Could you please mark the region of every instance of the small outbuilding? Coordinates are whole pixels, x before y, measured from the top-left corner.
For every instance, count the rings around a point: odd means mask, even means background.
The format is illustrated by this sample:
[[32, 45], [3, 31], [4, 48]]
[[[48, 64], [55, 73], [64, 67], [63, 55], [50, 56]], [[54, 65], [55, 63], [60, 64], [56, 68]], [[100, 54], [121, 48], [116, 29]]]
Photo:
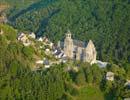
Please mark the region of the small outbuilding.
[[114, 81], [114, 73], [112, 72], [107, 72], [106, 75], [106, 80], [113, 81]]

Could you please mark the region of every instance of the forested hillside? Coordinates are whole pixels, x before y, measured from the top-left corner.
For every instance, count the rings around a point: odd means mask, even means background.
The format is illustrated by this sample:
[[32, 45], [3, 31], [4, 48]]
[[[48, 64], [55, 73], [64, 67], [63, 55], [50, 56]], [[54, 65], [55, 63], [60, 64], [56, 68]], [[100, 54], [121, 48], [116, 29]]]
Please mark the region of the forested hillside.
[[[105, 68], [101, 69], [96, 64], [92, 65], [88, 64], [89, 63], [78, 62], [68, 61], [68, 62], [64, 64], [62, 63], [57, 65], [57, 64], [50, 67], [49, 69], [37, 70], [33, 71], [29, 68], [33, 66], [34, 59], [33, 61], [33, 55], [37, 55], [36, 54], [35, 48], [31, 46], [27, 47], [24, 46], [24, 45], [17, 41], [17, 33], [18, 31], [10, 26], [6, 25], [1, 25], [0, 23], [0, 28], [3, 32], [0, 35], [0, 100], [12, 100], [17, 99], [36, 100], [84, 100], [88, 99], [93, 100], [97, 99], [98, 100], [120, 100], [124, 98], [130, 97], [130, 92], [129, 88], [126, 87], [128, 86], [124, 86], [126, 79], [129, 79], [130, 75], [129, 65], [125, 71], [123, 67], [120, 67], [114, 64], [110, 64]], [[104, 79], [105, 75], [107, 71], [111, 71], [115, 73], [115, 78], [113, 82], [107, 81]], [[71, 66], [72, 69], [76, 67], [78, 68], [78, 72], [74, 70], [68, 70], [68, 66]]]
[[[90, 64], [81, 62], [74, 62], [70, 61], [65, 64], [62, 63], [58, 65], [54, 65], [49, 68], [50, 69], [38, 70], [39, 71], [35, 70], [34, 71], [30, 70], [30, 67], [32, 67], [32, 62], [34, 62], [33, 57], [37, 51], [35, 51], [33, 47], [29, 46], [30, 47], [26, 47], [22, 44], [16, 40], [17, 34], [17, 30], [7, 25], [1, 25], [0, 23], [0, 29], [3, 30], [3, 34], [0, 34], [0, 100], [15, 100], [13, 99], [19, 100], [17, 99], [24, 100], [24, 99], [29, 100], [81, 100], [120, 100], [124, 98], [130, 97], [130, 90], [125, 86], [124, 85], [126, 81], [126, 79], [130, 77], [130, 73], [129, 66], [127, 68], [129, 69], [124, 70], [124, 68], [118, 66], [113, 64], [109, 64], [106, 68], [101, 69], [100, 67], [95, 64], [91, 66]], [[115, 73], [115, 79], [113, 82], [107, 81], [104, 79], [105, 75], [107, 71], [111, 71]], [[71, 66], [72, 69], [76, 66], [78, 66], [78, 72], [74, 70], [70, 70], [67, 71], [68, 66]]]
[[[0, 33], [2, 30], [2, 34], [0, 34], [0, 100], [65, 100], [120, 100], [130, 97], [130, 87], [126, 85], [127, 80], [130, 80], [130, 0], [20, 0], [0, 0], [3, 4], [6, 3], [9, 5], [9, 9], [5, 11], [8, 18], [8, 24], [0, 24]], [[97, 50], [98, 54], [98, 58], [102, 61], [108, 61], [109, 63], [105, 68], [101, 68], [96, 64], [92, 65], [78, 61], [73, 61], [69, 60], [65, 63], [55, 64], [48, 69], [36, 70], [32, 70], [29, 68], [33, 67], [35, 62], [34, 57], [39, 57], [41, 56], [38, 51], [38, 47], [32, 46], [25, 47], [21, 42], [17, 41], [17, 36], [19, 32], [35, 32], [37, 36], [46, 35], [50, 39], [55, 42], [64, 38], [65, 33], [69, 28], [72, 33], [74, 38], [84, 41], [93, 40]], [[106, 77], [107, 72], [114, 72], [114, 80], [112, 81], [107, 80]], [[40, 46], [39, 41], [35, 44]]]
[[[23, 99], [30, 100], [30, 99], [34, 100], [38, 99], [39, 100], [52, 100], [52, 98], [55, 100], [62, 97], [64, 89], [63, 85], [63, 78], [62, 74], [63, 72], [61, 68], [61, 67], [56, 66], [58, 67], [53, 68], [48, 71], [43, 71], [37, 72], [30, 70], [30, 67], [33, 67], [32, 62], [34, 62], [33, 57], [34, 54], [35, 56], [34, 48], [30, 46], [28, 47], [23, 46], [21, 43], [16, 40], [17, 36], [17, 30], [16, 30], [10, 26], [6, 25], [1, 25], [0, 23], [0, 29], [1, 29], [3, 34], [0, 34], [0, 100], [6, 100]], [[53, 82], [53, 86], [52, 84]]]
[[[128, 0], [75, 0], [77, 1], [71, 0], [38, 0], [31, 0], [35, 2], [28, 3], [31, 1], [21, 1], [17, 2], [14, 0], [15, 3], [7, 1], [9, 3], [13, 5], [10, 9], [8, 13], [8, 15], [9, 23], [19, 30], [23, 30], [36, 32], [37, 36], [46, 35], [52, 39], [50, 40], [57, 41], [63, 38], [66, 31], [66, 30], [70, 29], [73, 33], [73, 37], [82, 40], [88, 41], [89, 39], [93, 40], [96, 46], [98, 53], [98, 58], [102, 60], [111, 62], [111, 61], [119, 64], [127, 63], [125, 62], [130, 62], [130, 36], [129, 38], [130, 32], [130, 1]], [[24, 7], [20, 6], [24, 4]]]

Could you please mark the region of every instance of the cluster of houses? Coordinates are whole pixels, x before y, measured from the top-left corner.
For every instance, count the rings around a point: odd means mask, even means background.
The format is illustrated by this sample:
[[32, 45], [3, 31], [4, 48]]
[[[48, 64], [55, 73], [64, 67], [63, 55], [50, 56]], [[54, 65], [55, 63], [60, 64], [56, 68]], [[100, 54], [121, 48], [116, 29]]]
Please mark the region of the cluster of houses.
[[[36, 66], [44, 65], [44, 68], [51, 68], [49, 67], [53, 64], [58, 64], [62, 62], [62, 63], [66, 63], [67, 61], [67, 56], [64, 51], [65, 50], [61, 49], [61, 47], [57, 45], [58, 46], [54, 46], [54, 44], [50, 41], [49, 40], [49, 39], [45, 37], [42, 37], [36, 38], [35, 32], [34, 34], [33, 32], [29, 34], [21, 33], [19, 34], [17, 39], [22, 42], [24, 46], [28, 46], [33, 44], [33, 42], [29, 39], [35, 39], [40, 42], [41, 42], [46, 45], [49, 45], [49, 48], [45, 48], [45, 52], [47, 55], [51, 55], [50, 54], [54, 56], [57, 60], [58, 61], [51, 61], [45, 58], [41, 59], [43, 60], [38, 60], [35, 62]], [[106, 80], [110, 81], [114, 81], [114, 73], [112, 72], [107, 72], [105, 77], [106, 79]], [[102, 68], [106, 67], [108, 63], [106, 62], [104, 62], [96, 60], [96, 61], [100, 68]], [[126, 81], [125, 86], [129, 86], [130, 88], [130, 82], [128, 79], [127, 82]], [[74, 67], [76, 69], [72, 69], [75, 70], [77, 73], [78, 69], [78, 68]], [[72, 68], [70, 67], [69, 67], [65, 70], [69, 70]], [[3, 34], [3, 32], [1, 29], [0, 34]], [[40, 49], [44, 48], [42, 47], [44, 46], [40, 46]], [[38, 67], [37, 67], [35, 68], [40, 68]]]
[[52, 61], [49, 61], [49, 60], [45, 58], [41, 60], [36, 60], [35, 64], [37, 69], [41, 67], [38, 66], [43, 65], [44, 65], [44, 68], [50, 68], [51, 65], [57, 63], [61, 63], [61, 62], [65, 63], [67, 60], [66, 55], [65, 55], [63, 50], [60, 50], [62, 49], [57, 46], [53, 46], [55, 45], [50, 41], [49, 40], [47, 37], [42, 37], [36, 38], [35, 32], [34, 34], [33, 32], [29, 34], [21, 33], [19, 34], [17, 38], [18, 41], [23, 42], [21, 43], [25, 46], [29, 46], [34, 44], [34, 42], [30, 39], [35, 39], [37, 41], [42, 42], [40, 43], [44, 44], [39, 46], [41, 47], [38, 48], [43, 49], [44, 46], [42, 46], [45, 45], [48, 45], [49, 47], [50, 48], [46, 47], [45, 50], [46, 55], [48, 55], [52, 54], [57, 60], [56, 62]]
[[60, 60], [60, 62], [66, 63], [67, 59], [67, 57], [64, 53], [64, 52], [61, 48], [57, 47], [54, 47], [52, 51], [54, 56], [56, 56], [54, 57]]
[[33, 32], [29, 34], [21, 33], [18, 35], [17, 40], [23, 43], [24, 46], [28, 46], [32, 44], [33, 43], [29, 38], [35, 39], [36, 37], [34, 33]]
[[48, 55], [52, 55], [56, 58], [54, 59], [58, 59], [55, 61], [50, 61], [50, 60], [45, 58], [42, 60], [37, 60], [36, 63], [38, 69], [39, 67], [39, 65], [44, 65], [44, 68], [50, 68], [51, 65], [56, 64], [62, 63], [66, 63], [67, 61], [66, 55], [64, 53], [60, 48], [53, 46], [53, 48], [51, 50], [47, 48], [45, 49], [45, 53]]
[[[34, 44], [34, 41], [32, 40], [35, 40], [42, 43], [43, 44], [39, 46], [41, 47], [38, 48], [43, 49], [44, 46], [42, 45], [49, 45], [50, 49], [51, 48], [53, 47], [53, 43], [49, 41], [50, 40], [46, 37], [42, 37], [36, 38], [35, 32], [34, 34], [33, 32], [28, 34], [24, 33], [20, 33], [17, 38], [17, 40], [21, 42], [24, 46], [29, 46]], [[50, 63], [48, 59], [44, 58], [41, 60], [36, 60], [35, 64], [35, 68], [37, 69], [41, 67], [38, 66], [43, 65], [44, 65], [45, 68], [49, 68], [50, 67]], [[52, 51], [48, 48], [46, 48], [45, 51], [48, 55], [50, 53], [47, 53]]]
[[[23, 43], [24, 47], [25, 46], [33, 45], [34, 42], [31, 40], [33, 39], [37, 41], [42, 42], [42, 44], [50, 46], [48, 47], [50, 48], [46, 47], [45, 49], [45, 53], [48, 55], [53, 55], [56, 59], [56, 61], [52, 61], [46, 58], [44, 58], [41, 60], [36, 60], [35, 62], [35, 66], [36, 70], [40, 68], [39, 66], [44, 65], [44, 69], [45, 67], [46, 69], [51, 67], [54, 64], [66, 63], [68, 59], [67, 60], [67, 56], [64, 51], [64, 50], [59, 47], [58, 44], [56, 47], [51, 41], [50, 42], [48, 38], [44, 37], [36, 38], [35, 32], [34, 34], [33, 32], [29, 34], [21, 33], [18, 35], [17, 40]], [[114, 81], [114, 76], [115, 76], [113, 72], [110, 71], [106, 73], [105, 78], [108, 81]], [[100, 68], [104, 68], [106, 67], [108, 63], [107, 62], [103, 62], [96, 60], [98, 65], [99, 65]], [[78, 72], [78, 67], [72, 67], [68, 66], [70, 67], [66, 67], [65, 71], [66, 69], [66, 71], [73, 70], [77, 72]], [[130, 88], [130, 80], [126, 80], [126, 82], [124, 86], [128, 86], [126, 87]], [[0, 31], [0, 35], [2, 35], [4, 33], [2, 29]], [[43, 47], [42, 45], [41, 45], [40, 46], [41, 51]]]
[[[34, 39], [40, 42], [47, 43], [52, 47], [53, 45], [53, 43], [49, 41], [50, 40], [46, 37], [42, 37], [36, 38], [36, 37], [35, 33], [32, 32], [28, 34], [24, 33], [22, 33], [18, 34], [17, 40], [23, 43], [24, 46], [28, 46], [33, 44], [33, 41], [30, 39]], [[42, 48], [42, 47], [41, 46], [41, 48]]]

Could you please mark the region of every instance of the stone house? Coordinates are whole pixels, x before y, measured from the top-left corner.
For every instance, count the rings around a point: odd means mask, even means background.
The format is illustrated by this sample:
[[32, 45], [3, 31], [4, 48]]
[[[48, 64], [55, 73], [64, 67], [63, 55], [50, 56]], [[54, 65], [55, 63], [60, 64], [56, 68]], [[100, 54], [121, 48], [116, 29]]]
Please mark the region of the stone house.
[[113, 81], [114, 81], [114, 73], [112, 72], [107, 72], [106, 75], [106, 80]]

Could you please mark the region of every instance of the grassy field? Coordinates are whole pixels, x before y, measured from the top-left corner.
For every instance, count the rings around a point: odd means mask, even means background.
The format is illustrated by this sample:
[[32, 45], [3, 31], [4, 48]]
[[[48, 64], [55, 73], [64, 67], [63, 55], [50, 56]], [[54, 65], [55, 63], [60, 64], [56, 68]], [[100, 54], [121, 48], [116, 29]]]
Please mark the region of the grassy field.
[[103, 94], [98, 87], [94, 86], [85, 86], [87, 87], [82, 87], [79, 91], [79, 95], [76, 96], [75, 100], [104, 100], [104, 95]]

